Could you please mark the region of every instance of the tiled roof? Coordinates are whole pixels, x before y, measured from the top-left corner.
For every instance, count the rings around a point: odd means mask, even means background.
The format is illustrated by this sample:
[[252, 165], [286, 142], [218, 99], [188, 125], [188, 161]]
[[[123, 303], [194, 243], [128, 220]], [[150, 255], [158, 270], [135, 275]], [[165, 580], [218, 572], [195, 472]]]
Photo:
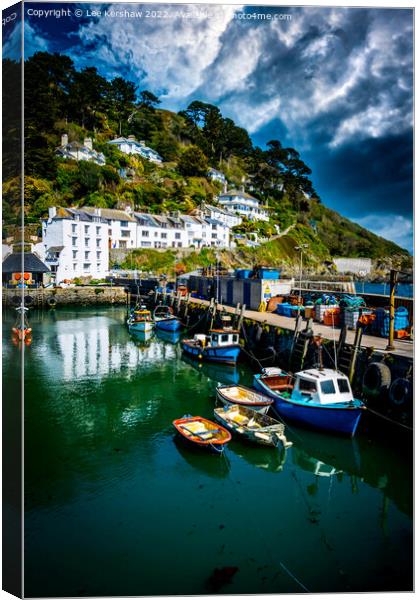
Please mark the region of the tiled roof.
[[[34, 253], [24, 253], [23, 268], [24, 272], [37, 273], [42, 273], [49, 272], [50, 270], [47, 265], [42, 262]], [[21, 272], [22, 266], [22, 253], [12, 253], [6, 257], [2, 264], [2, 269], [3, 273], [8, 273]]]
[[246, 192], [244, 192], [240, 190], [233, 189], [223, 193], [219, 195], [219, 199], [225, 197], [239, 197], [243, 198], [250, 199], [257, 201], [257, 199]]
[[[115, 209], [100, 208], [100, 215], [103, 219], [110, 220], [123, 221], [136, 222], [135, 218], [124, 211]], [[81, 211], [83, 211], [89, 215], [93, 216], [97, 216], [95, 213], [96, 207], [82, 207]]]

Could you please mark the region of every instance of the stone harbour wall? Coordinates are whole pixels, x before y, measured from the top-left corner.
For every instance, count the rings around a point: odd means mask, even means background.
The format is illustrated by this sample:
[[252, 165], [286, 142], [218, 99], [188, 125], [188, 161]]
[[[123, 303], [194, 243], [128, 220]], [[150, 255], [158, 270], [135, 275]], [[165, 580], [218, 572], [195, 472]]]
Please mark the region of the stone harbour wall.
[[[24, 289], [25, 306], [43, 306], [48, 307], [52, 305], [102, 305], [125, 304], [127, 300], [127, 297], [123, 287], [117, 286], [110, 287], [104, 286], [91, 286], [65, 288], [54, 288]], [[20, 304], [21, 300], [21, 290], [9, 289], [3, 289], [2, 296], [3, 306], [16, 306]]]

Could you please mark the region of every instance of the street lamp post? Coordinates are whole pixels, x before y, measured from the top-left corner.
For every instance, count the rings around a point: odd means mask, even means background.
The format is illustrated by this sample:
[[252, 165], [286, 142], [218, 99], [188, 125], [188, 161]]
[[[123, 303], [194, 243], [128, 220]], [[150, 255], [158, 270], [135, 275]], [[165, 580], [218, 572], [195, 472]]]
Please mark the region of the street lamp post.
[[302, 281], [303, 261], [303, 250], [307, 248], [308, 248], [308, 244], [302, 244], [298, 246], [295, 246], [295, 250], [300, 252], [300, 274], [299, 295], [299, 307], [302, 303]]

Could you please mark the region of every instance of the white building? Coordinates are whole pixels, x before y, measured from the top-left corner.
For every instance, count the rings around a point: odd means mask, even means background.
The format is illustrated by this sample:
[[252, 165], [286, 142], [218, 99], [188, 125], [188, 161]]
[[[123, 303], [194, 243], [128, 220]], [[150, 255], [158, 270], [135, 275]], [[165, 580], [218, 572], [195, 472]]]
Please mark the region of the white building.
[[219, 203], [227, 210], [252, 220], [260, 220], [269, 221], [269, 214], [267, 209], [259, 203], [260, 202], [242, 189], [240, 190], [230, 190], [219, 195]]
[[90, 207], [83, 207], [82, 210], [89, 215], [95, 215], [101, 217], [108, 225], [108, 240], [110, 248], [121, 248], [128, 249], [137, 247], [137, 220], [131, 213], [131, 208], [128, 208], [126, 211], [113, 209]]
[[241, 216], [223, 208], [219, 206], [215, 206], [203, 203], [200, 208], [201, 212], [206, 216], [210, 217], [210, 218], [221, 222], [230, 228], [240, 224], [243, 221]]
[[217, 181], [222, 184], [228, 183], [225, 176], [224, 173], [220, 171], [213, 168], [210, 168], [207, 174], [207, 175], [210, 179], [214, 181]]
[[137, 247], [142, 248], [183, 248], [188, 247], [188, 234], [179, 215], [173, 215], [169, 216], [163, 215], [153, 215], [146, 213], [134, 213], [137, 221]]
[[137, 142], [135, 136], [131, 135], [127, 137], [129, 138], [121, 137], [117, 138], [108, 142], [108, 144], [118, 148], [122, 152], [126, 154], [133, 155], [138, 155], [157, 164], [161, 164], [163, 161], [162, 157], [154, 150], [145, 145], [144, 141]]
[[97, 214], [88, 214], [84, 210], [50, 207], [49, 212], [49, 218], [42, 221], [42, 238], [45, 254], [45, 261], [51, 270], [52, 276], [56, 283], [77, 277], [104, 278], [108, 271], [109, 258], [108, 237], [108, 223]]
[[90, 161], [95, 163], [100, 166], [106, 165], [106, 160], [103, 154], [93, 149], [92, 140], [91, 138], [85, 138], [83, 144], [76, 142], [68, 143], [68, 134], [63, 134], [61, 140], [61, 146], [56, 149], [56, 154], [62, 158], [66, 159], [70, 159], [78, 161]]

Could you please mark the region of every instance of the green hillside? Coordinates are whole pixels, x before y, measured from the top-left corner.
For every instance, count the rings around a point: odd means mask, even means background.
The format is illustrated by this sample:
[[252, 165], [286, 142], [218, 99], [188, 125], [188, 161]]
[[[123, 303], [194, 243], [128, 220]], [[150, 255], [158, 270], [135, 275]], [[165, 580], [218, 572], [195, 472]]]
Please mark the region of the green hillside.
[[[118, 208], [129, 206], [138, 211], [158, 213], [176, 210], [189, 213], [202, 202], [213, 203], [222, 186], [206, 177], [210, 166], [225, 172], [230, 187], [242, 186], [269, 207], [272, 216], [269, 223], [245, 222], [234, 231], [251, 239], [254, 232], [264, 238], [273, 240], [255, 249], [239, 248], [234, 254], [225, 252], [227, 264], [233, 264], [297, 260], [296, 244], [308, 243], [305, 262], [314, 266], [330, 261], [334, 256], [367, 257], [380, 260], [389, 259], [398, 263], [410, 261], [407, 251], [375, 235], [324, 206], [310, 179], [311, 171], [294, 148], [284, 148], [279, 140], [267, 140], [266, 151], [254, 146], [246, 130], [224, 117], [216, 106], [196, 101], [177, 114], [161, 108], [159, 98], [146, 90], [139, 90], [133, 83], [118, 77], [108, 82], [92, 67], [78, 71], [67, 56], [37, 52], [25, 64], [25, 222], [34, 225], [47, 215], [49, 206], [92, 206]], [[7, 236], [20, 219], [20, 182], [16, 174], [16, 148], [4, 151], [3, 188], [3, 235]], [[87, 137], [92, 138], [94, 149], [106, 156], [106, 166], [99, 166], [92, 162], [61, 159], [55, 154], [64, 133], [70, 142], [82, 142]], [[127, 156], [106, 143], [119, 135], [133, 135], [161, 154], [164, 162], [160, 166], [138, 156]], [[3, 67], [10, 83], [9, 94], [18, 84], [18, 65], [6, 59]], [[209, 250], [184, 258], [192, 268], [214, 258]], [[139, 264], [157, 263], [148, 252], [135, 251], [131, 260]], [[5, 136], [12, 138], [16, 131], [16, 119], [6, 114]], [[158, 268], [165, 269], [165, 254], [160, 253], [163, 264]], [[288, 234], [281, 237], [276, 236], [290, 226]], [[174, 257], [168, 253], [168, 265]]]

